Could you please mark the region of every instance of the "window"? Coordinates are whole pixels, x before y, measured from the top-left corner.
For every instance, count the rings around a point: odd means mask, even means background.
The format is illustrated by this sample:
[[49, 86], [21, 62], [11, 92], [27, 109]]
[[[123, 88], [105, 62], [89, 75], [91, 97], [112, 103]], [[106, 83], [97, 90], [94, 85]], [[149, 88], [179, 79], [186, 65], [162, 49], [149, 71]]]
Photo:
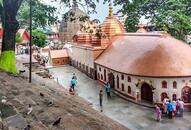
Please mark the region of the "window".
[[124, 91], [124, 84], [122, 82], [121, 87], [122, 85], [122, 91]]
[[132, 87], [128, 86], [128, 94], [131, 94], [131, 88]]
[[166, 81], [162, 81], [162, 88], [167, 88], [167, 82]]
[[124, 79], [124, 75], [122, 73], [121, 78], [123, 81]]
[[128, 76], [128, 82], [131, 82], [131, 78], [132, 77]]
[[101, 67], [99, 67], [99, 71], [101, 71]]
[[177, 98], [176, 94], [173, 94], [172, 96], [172, 100], [175, 101], [177, 100]]
[[103, 75], [101, 73], [101, 80], [103, 80]]
[[119, 88], [119, 78], [117, 74], [117, 88]]
[[173, 89], [177, 89], [177, 82], [175, 81], [173, 81]]
[[89, 73], [89, 70], [87, 65], [86, 68], [86, 72]]
[[81, 68], [81, 63], [79, 63], [79, 68]]
[[106, 81], [106, 70], [104, 68], [104, 81]]
[[100, 79], [100, 74], [98, 72], [98, 79]]

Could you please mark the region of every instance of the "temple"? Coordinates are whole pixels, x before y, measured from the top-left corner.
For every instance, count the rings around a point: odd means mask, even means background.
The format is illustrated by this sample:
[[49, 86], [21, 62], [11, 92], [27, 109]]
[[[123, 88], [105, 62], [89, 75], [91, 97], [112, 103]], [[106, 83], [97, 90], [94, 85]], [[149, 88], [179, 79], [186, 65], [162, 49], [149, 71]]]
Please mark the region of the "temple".
[[161, 103], [164, 98], [168, 97], [173, 100], [180, 98], [182, 98], [188, 108], [191, 102], [191, 68], [190, 70], [191, 62], [191, 47], [182, 41], [176, 39], [166, 32], [148, 32], [144, 27], [144, 25], [139, 25], [136, 33], [127, 33], [123, 25], [113, 14], [111, 4], [109, 8], [109, 13], [104, 22], [99, 26], [91, 21], [85, 22], [83, 28], [74, 35], [71, 49], [68, 53], [70, 58], [70, 64], [83, 72], [90, 77], [99, 81], [104, 84], [109, 82], [115, 93], [124, 98], [126, 98], [136, 102], [145, 101], [152, 103]]

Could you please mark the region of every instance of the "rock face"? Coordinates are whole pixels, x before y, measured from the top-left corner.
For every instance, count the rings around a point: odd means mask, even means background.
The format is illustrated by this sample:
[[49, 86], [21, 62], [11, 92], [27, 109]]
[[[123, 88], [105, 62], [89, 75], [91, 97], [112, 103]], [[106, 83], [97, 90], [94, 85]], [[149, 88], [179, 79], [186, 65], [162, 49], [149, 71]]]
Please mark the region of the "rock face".
[[[49, 79], [44, 79], [36, 75], [35, 75], [33, 80], [35, 83], [30, 85], [25, 78], [24, 80], [22, 77], [16, 77], [0, 71], [0, 99], [5, 96], [7, 100], [6, 105], [10, 106], [11, 111], [16, 111], [10, 115], [5, 116], [0, 124], [2, 123], [10, 129], [21, 129], [28, 124], [30, 124], [33, 130], [124, 130], [128, 129], [118, 123], [114, 121], [94, 110], [88, 105], [88, 103], [79, 97], [70, 95], [63, 89], [53, 81]], [[31, 113], [27, 116], [28, 108], [29, 103], [33, 109]], [[61, 118], [60, 123], [54, 126], [52, 124], [59, 118]], [[2, 110], [4, 108], [0, 108], [1, 112]]]

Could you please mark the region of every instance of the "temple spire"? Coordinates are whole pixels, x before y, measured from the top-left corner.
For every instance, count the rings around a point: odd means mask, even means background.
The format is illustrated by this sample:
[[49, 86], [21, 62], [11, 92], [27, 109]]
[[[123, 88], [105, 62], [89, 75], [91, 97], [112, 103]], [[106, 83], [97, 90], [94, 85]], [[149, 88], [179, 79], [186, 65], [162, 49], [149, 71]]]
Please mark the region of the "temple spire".
[[78, 5], [76, 0], [73, 0], [72, 8], [73, 7], [74, 8], [78, 8]]
[[112, 3], [110, 1], [109, 8], [109, 17], [113, 17], [113, 12]]

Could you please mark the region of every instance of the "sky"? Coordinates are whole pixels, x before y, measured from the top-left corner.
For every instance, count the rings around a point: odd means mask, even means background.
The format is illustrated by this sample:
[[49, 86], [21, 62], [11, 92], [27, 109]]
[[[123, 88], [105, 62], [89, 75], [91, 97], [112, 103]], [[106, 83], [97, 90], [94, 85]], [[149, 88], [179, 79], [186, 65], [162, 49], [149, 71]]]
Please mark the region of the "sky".
[[[101, 1], [98, 3], [96, 3], [96, 8], [97, 14], [92, 14], [89, 16], [93, 19], [99, 19], [101, 23], [102, 22], [104, 21], [102, 20], [106, 19], [104, 18], [108, 16], [108, 12], [109, 8], [108, 3], [104, 4], [103, 5], [103, 0], [99, 0]], [[64, 5], [61, 5], [57, 2], [50, 2], [54, 0], [42, 0], [43, 2], [49, 5], [51, 5], [57, 8], [58, 8], [58, 13], [59, 11], [58, 15], [60, 19], [61, 17], [61, 15], [68, 11], [68, 8], [65, 8]], [[120, 7], [121, 6], [117, 6], [113, 7], [113, 13], [116, 13], [118, 9], [119, 11]], [[84, 9], [82, 8], [81, 8], [82, 10]]]

